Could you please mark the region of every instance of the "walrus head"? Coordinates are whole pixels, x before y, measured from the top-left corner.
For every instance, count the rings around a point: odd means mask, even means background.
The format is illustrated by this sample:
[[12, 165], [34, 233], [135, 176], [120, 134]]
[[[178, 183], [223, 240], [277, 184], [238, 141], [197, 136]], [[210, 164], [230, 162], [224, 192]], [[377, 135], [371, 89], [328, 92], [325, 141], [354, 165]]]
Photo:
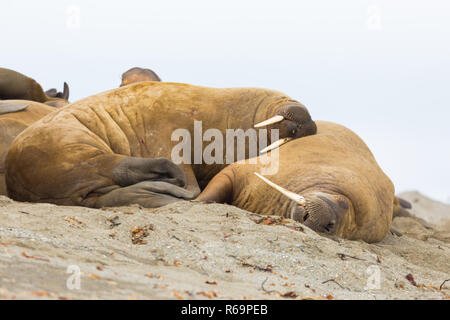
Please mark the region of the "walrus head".
[[135, 67], [130, 69], [122, 74], [122, 81], [120, 85], [120, 87], [133, 83], [145, 81], [161, 81], [160, 77], [153, 71], [149, 69], [139, 68], [140, 67]]
[[315, 231], [319, 232], [339, 235], [347, 216], [350, 214], [350, 203], [344, 196], [320, 192], [311, 192], [300, 195], [290, 191], [272, 182], [266, 178], [255, 172], [255, 174], [266, 183], [290, 199], [294, 201], [295, 205], [290, 208], [290, 212], [287, 213], [287, 217], [300, 222]]
[[289, 141], [298, 138], [316, 134], [317, 130], [317, 127], [315, 123], [312, 119], [306, 107], [297, 102], [280, 107], [277, 111], [274, 116], [264, 121], [258, 123], [253, 126], [256, 128], [260, 128], [267, 127], [269, 130], [274, 129], [279, 129], [279, 140], [271, 143], [268, 147], [264, 148], [259, 152], [263, 153], [276, 148]]

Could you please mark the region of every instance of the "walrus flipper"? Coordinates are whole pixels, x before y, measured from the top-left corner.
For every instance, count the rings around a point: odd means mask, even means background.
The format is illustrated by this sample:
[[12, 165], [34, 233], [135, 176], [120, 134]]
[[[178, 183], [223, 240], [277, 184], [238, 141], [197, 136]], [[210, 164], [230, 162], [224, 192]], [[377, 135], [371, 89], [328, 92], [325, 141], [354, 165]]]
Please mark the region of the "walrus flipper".
[[227, 167], [213, 178], [199, 196], [195, 199], [196, 201], [207, 202], [226, 203], [230, 203], [232, 199], [233, 187], [233, 174], [231, 170]]
[[0, 100], [0, 114], [3, 114], [17, 112], [25, 110], [29, 105], [27, 104], [10, 103], [6, 102], [1, 102]]
[[113, 176], [113, 180], [120, 186], [124, 187], [136, 184], [145, 181], [161, 181], [183, 187], [186, 185], [186, 177], [184, 172], [176, 164], [169, 160], [164, 158], [149, 158], [127, 157], [116, 166], [112, 172]]
[[96, 202], [95, 207], [99, 208], [103, 207], [120, 206], [124, 206], [132, 204], [138, 204], [148, 208], [154, 208], [163, 206], [176, 201], [185, 200], [190, 200], [195, 197], [195, 193], [193, 192], [169, 183], [161, 181], [143, 181], [130, 186], [116, 189], [98, 198]]
[[170, 160], [163, 158], [152, 158], [126, 157], [119, 162], [110, 173], [110, 177], [114, 181], [115, 185], [108, 186], [94, 190], [87, 196], [82, 204], [91, 207], [100, 207], [123, 206], [134, 204], [138, 204], [144, 207], [150, 208], [159, 207], [182, 199], [191, 200], [198, 194], [193, 191], [185, 189], [186, 183], [186, 176], [182, 169]]
[[58, 92], [56, 88], [52, 88], [46, 91], [45, 92], [46, 96], [52, 98], [59, 98], [68, 101], [69, 97], [69, 87], [67, 83], [65, 82], [64, 81], [63, 92]]
[[412, 206], [410, 202], [399, 197], [395, 197], [394, 200], [393, 215], [393, 219], [397, 217], [412, 217], [411, 213], [406, 209], [412, 209]]
[[401, 207], [406, 209], [410, 209], [412, 208], [412, 204], [408, 201], [402, 198], [398, 197], [397, 196], [400, 205]]
[[393, 227], [390, 228], [390, 233], [393, 235], [400, 237], [404, 236], [403, 235], [402, 233], [395, 228]]

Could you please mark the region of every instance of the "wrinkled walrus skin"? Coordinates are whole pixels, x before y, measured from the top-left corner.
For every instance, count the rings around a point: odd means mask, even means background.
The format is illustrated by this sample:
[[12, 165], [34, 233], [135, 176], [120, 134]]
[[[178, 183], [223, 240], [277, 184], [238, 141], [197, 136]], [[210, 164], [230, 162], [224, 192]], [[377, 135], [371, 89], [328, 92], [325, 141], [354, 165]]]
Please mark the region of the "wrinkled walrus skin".
[[0, 114], [0, 195], [7, 195], [5, 180], [5, 160], [8, 149], [14, 139], [26, 128], [46, 115], [56, 110], [55, 109], [47, 105], [32, 101], [18, 100], [6, 100], [4, 101], [0, 101], [0, 110], [3, 102], [12, 105], [18, 105], [21, 109], [23, 105], [27, 108], [21, 111], [3, 114]]
[[[11, 146], [6, 161], [6, 180], [10, 197], [18, 201], [47, 202], [65, 205], [78, 205], [91, 207], [118, 206], [136, 203], [146, 207], [157, 207], [181, 199], [192, 199], [201, 192], [197, 181], [208, 181], [226, 165], [182, 164], [178, 166], [169, 161], [172, 149], [180, 141], [170, 141], [174, 129], [186, 128], [194, 138], [194, 120], [201, 120], [204, 128], [215, 128], [223, 132], [228, 128], [252, 128], [254, 124], [272, 117], [277, 113], [288, 111], [288, 117], [299, 110], [309, 118], [296, 135], [314, 134], [317, 129], [303, 105], [276, 91], [248, 88], [216, 89], [175, 83], [151, 82], [137, 83], [109, 91], [78, 101], [43, 119], [39, 124], [30, 126]], [[281, 121], [290, 125], [292, 120]]]
[[394, 186], [378, 165], [374, 157], [364, 142], [352, 131], [340, 125], [322, 121], [316, 121], [318, 128], [317, 134], [288, 142], [279, 148], [279, 170], [277, 174], [265, 177], [272, 182], [297, 195], [304, 197], [304, 207], [273, 188], [254, 174], [260, 172], [258, 165], [249, 164], [248, 160], [232, 164], [215, 176], [196, 200], [225, 202], [252, 212], [267, 215], [279, 215], [299, 221], [316, 231], [333, 234], [343, 238], [355, 240], [360, 239], [370, 243], [380, 241], [385, 237], [390, 228], [394, 206], [394, 202], [398, 202], [394, 195]]

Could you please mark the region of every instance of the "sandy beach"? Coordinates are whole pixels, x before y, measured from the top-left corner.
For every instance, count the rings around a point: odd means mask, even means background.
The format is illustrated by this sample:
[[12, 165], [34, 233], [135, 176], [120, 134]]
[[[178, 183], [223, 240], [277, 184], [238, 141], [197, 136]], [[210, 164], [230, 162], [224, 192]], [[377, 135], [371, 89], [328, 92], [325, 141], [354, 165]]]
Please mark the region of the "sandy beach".
[[156, 209], [146, 209], [134, 206], [98, 210], [80, 207], [68, 207], [45, 204], [18, 203], [6, 197], [0, 196], [0, 299], [450, 299], [450, 293], [450, 264], [450, 228], [444, 222], [450, 215], [449, 207], [414, 192], [401, 195], [412, 202], [415, 216], [394, 218], [393, 226], [398, 232], [387, 236], [383, 241], [375, 244], [331, 238], [320, 235], [292, 220], [257, 215], [228, 205], [210, 204], [183, 201]]

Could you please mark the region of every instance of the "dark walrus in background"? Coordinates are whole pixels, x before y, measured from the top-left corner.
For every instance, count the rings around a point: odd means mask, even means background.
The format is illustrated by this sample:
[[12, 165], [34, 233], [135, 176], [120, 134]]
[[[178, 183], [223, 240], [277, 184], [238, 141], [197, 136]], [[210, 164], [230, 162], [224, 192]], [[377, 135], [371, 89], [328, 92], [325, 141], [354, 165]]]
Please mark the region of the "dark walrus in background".
[[[118, 206], [136, 203], [146, 207], [157, 207], [181, 199], [192, 199], [200, 193], [199, 184], [204, 185], [226, 165], [224, 149], [224, 164], [193, 164], [185, 163], [178, 166], [169, 160], [176, 142], [172, 141], [172, 132], [183, 127], [194, 138], [194, 120], [201, 120], [203, 128], [214, 128], [223, 133], [230, 128], [250, 129], [256, 125], [279, 129], [281, 138], [298, 138], [316, 133], [316, 125], [303, 105], [278, 91], [250, 88], [217, 89], [184, 84], [157, 82], [138, 83], [109, 91], [72, 103], [70, 107], [59, 110], [31, 126], [15, 139], [8, 153], [6, 163], [6, 180], [10, 197], [18, 201], [47, 202], [65, 205], [78, 205], [91, 207]], [[190, 156], [193, 163], [194, 151]]]
[[[55, 107], [61, 107], [69, 103], [68, 101], [69, 97], [69, 89], [67, 83], [64, 83], [64, 93], [54, 93], [55, 89], [51, 89], [49, 92], [55, 96], [48, 96], [43, 90], [40, 84], [33, 79], [10, 69], [0, 68], [0, 100], [8, 100], [12, 99], [33, 101], [43, 103]], [[0, 114], [6, 113], [0, 107]], [[8, 112], [12, 112], [9, 108]]]
[[260, 164], [250, 164], [248, 159], [229, 165], [213, 178], [197, 200], [228, 203], [249, 211], [266, 215], [279, 215], [299, 221], [316, 231], [330, 233], [343, 238], [373, 242], [381, 241], [386, 235], [390, 228], [394, 209], [400, 204], [394, 193], [394, 187], [391, 181], [380, 168], [371, 152], [363, 141], [353, 132], [343, 126], [330, 122], [316, 121], [318, 129], [317, 134], [288, 142], [279, 148], [279, 169], [277, 173], [267, 178], [259, 174], [261, 170]]

